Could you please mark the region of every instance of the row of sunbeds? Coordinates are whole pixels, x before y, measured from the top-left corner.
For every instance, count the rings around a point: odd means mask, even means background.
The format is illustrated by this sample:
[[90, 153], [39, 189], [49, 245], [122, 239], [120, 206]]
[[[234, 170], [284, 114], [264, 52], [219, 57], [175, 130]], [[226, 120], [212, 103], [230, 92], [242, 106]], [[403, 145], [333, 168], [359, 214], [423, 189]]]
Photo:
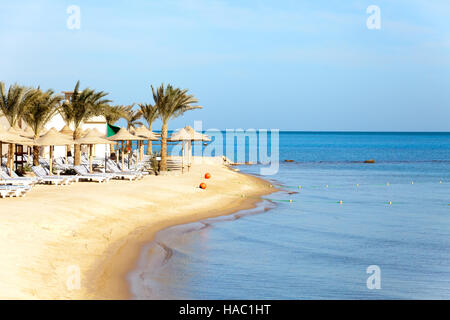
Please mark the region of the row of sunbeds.
[[143, 165], [141, 170], [121, 170], [113, 160], [106, 160], [106, 171], [110, 172], [100, 172], [90, 173], [86, 165], [75, 166], [65, 163], [65, 169], [73, 169], [77, 175], [50, 175], [49, 170], [45, 165], [45, 162], [38, 166], [33, 166], [32, 170], [36, 177], [20, 177], [14, 172], [10, 173], [8, 168], [0, 166], [0, 198], [11, 197], [23, 197], [30, 191], [33, 185], [38, 184], [68, 185], [80, 181], [85, 181], [103, 183], [110, 181], [112, 179], [116, 179], [134, 181], [142, 178], [150, 173], [145, 171]]

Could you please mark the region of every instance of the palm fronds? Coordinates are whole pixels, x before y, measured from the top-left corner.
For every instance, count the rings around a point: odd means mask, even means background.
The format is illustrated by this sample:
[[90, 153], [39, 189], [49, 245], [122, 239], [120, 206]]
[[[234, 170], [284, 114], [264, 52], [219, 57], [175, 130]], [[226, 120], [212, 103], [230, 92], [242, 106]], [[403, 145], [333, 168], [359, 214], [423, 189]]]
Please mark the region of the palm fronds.
[[9, 123], [11, 127], [16, 127], [19, 121], [25, 113], [28, 106], [37, 96], [37, 91], [34, 89], [17, 85], [18, 84], [11, 85], [7, 91], [6, 91], [4, 82], [0, 82], [0, 107], [1, 113], [5, 116]]
[[110, 106], [112, 105], [106, 105], [103, 109], [103, 114], [108, 124], [114, 124], [122, 118], [124, 118], [125, 120], [126, 114], [126, 106], [120, 105], [116, 105]]
[[158, 118], [159, 114], [158, 113], [158, 107], [157, 109], [156, 105], [148, 104], [138, 104], [140, 108], [141, 113], [144, 119], [147, 121], [149, 130], [151, 130], [152, 125], [154, 121]]
[[133, 110], [134, 104], [133, 104], [126, 107], [125, 116], [126, 117], [124, 117], [127, 122], [127, 127], [128, 131], [131, 128], [135, 128], [144, 124], [139, 120], [142, 118], [142, 114], [141, 110]]

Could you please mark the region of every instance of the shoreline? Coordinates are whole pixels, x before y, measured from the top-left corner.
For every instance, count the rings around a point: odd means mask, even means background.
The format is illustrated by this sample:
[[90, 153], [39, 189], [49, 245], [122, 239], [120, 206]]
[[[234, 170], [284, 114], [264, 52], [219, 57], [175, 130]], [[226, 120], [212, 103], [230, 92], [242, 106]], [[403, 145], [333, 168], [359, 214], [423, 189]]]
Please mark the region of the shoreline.
[[[104, 184], [82, 182], [63, 187], [43, 185], [35, 186], [27, 197], [1, 199], [0, 226], [0, 299], [131, 299], [127, 274], [136, 267], [142, 247], [153, 239], [157, 231], [173, 226], [225, 215], [254, 207], [263, 195], [278, 191], [271, 183], [255, 176], [237, 172], [226, 166], [217, 158], [196, 159], [189, 173], [147, 177], [137, 182], [114, 181]], [[80, 286], [70, 290], [68, 284], [74, 275], [69, 272], [73, 266], [79, 271]], [[213, 177], [205, 182], [209, 185], [205, 191], [198, 188], [205, 172], [210, 172]]]
[[[253, 215], [262, 214], [276, 207], [269, 201], [262, 199], [251, 205], [251, 208], [239, 210], [229, 214], [219, 216], [173, 226], [157, 231], [151, 241], [143, 245], [139, 254], [136, 266], [127, 275], [127, 280], [131, 293], [130, 299], [149, 300], [160, 300], [185, 299], [178, 296], [171, 296], [167, 291], [165, 277], [171, 278], [170, 274], [166, 274], [164, 269], [169, 265], [178, 263], [173, 261], [173, 250], [179, 250], [179, 245], [184, 242], [184, 237], [201, 237], [201, 233], [206, 229], [214, 228], [214, 225], [226, 222], [234, 222], [242, 218]], [[147, 272], [151, 269], [151, 273]], [[150, 287], [147, 283], [151, 283]]]
[[218, 210], [213, 213], [207, 211], [203, 213], [194, 214], [179, 218], [162, 221], [156, 225], [150, 226], [144, 230], [136, 230], [130, 234], [128, 238], [118, 244], [113, 245], [116, 254], [108, 258], [105, 270], [107, 281], [99, 279], [98, 289], [97, 294], [107, 299], [115, 299], [126, 300], [133, 299], [128, 275], [132, 272], [136, 270], [142, 252], [146, 246], [154, 241], [157, 234], [173, 227], [179, 226], [202, 221], [213, 218], [230, 215], [245, 210], [256, 208], [257, 203], [261, 202], [262, 199], [244, 199], [238, 204], [234, 204], [227, 208]]

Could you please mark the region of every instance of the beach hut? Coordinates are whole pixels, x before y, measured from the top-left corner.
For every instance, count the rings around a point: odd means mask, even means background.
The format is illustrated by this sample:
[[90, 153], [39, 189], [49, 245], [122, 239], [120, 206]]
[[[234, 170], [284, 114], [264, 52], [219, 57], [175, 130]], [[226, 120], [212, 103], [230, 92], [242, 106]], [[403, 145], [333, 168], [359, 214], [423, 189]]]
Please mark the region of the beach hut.
[[50, 146], [49, 159], [50, 175], [52, 175], [54, 152], [54, 146], [65, 146], [74, 144], [74, 140], [71, 138], [59, 132], [55, 128], [51, 128], [47, 133], [43, 135], [39, 138], [34, 141], [34, 145], [41, 146]]
[[84, 145], [89, 145], [89, 167], [91, 174], [93, 171], [92, 165], [93, 161], [93, 146], [97, 144], [111, 144], [111, 141], [106, 139], [106, 136], [101, 133], [95, 128], [95, 129], [89, 131], [87, 135], [79, 139], [75, 140], [76, 145], [77, 144]]
[[193, 141], [211, 141], [210, 137], [201, 133], [197, 132], [190, 126], [187, 126], [172, 134], [168, 141], [176, 142], [181, 141], [182, 143], [182, 168], [184, 168], [185, 159], [186, 157], [186, 163], [189, 169], [191, 165], [192, 151], [192, 145]]
[[[124, 167], [124, 154], [125, 156], [124, 149], [124, 142], [128, 141], [132, 141], [137, 140], [135, 141], [141, 140], [141, 141], [146, 139], [144, 138], [133, 135], [124, 128], [121, 128], [116, 134], [107, 138], [108, 140], [113, 141], [122, 141], [121, 145], [122, 165], [122, 170]], [[118, 158], [116, 153], [116, 162], [118, 162]]]

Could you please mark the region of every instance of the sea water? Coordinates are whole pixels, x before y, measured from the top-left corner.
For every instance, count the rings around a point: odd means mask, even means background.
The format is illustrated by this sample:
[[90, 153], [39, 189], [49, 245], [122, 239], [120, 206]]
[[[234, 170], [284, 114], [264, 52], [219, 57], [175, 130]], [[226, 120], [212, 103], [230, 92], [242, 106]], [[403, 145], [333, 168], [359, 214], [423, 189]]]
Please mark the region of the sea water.
[[[234, 215], [167, 229], [158, 234], [156, 241], [145, 247], [138, 268], [129, 275], [134, 298], [204, 299], [450, 299], [450, 133], [344, 133], [280, 132], [280, 167], [277, 174], [266, 177], [281, 191], [267, 196], [257, 207]], [[239, 166], [243, 172], [258, 175], [261, 165]], [[374, 164], [362, 163], [366, 159], [375, 159]], [[295, 160], [285, 164], [284, 159]], [[374, 266], [379, 271], [373, 274]]]

